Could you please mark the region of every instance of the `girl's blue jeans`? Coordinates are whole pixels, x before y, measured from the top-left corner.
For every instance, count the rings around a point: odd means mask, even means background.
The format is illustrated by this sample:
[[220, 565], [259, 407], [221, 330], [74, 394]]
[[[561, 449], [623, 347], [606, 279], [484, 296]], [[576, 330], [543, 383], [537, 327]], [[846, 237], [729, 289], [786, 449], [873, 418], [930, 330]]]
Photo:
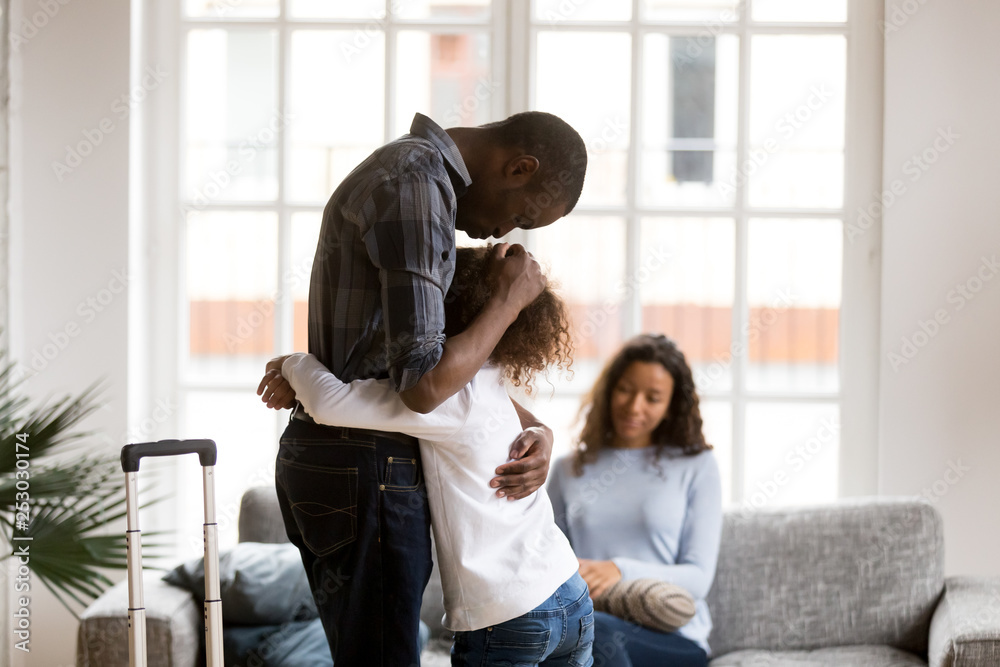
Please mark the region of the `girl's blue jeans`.
[[589, 667], [593, 664], [592, 649], [594, 638], [594, 612], [587, 585], [576, 572], [544, 602], [533, 610], [521, 616], [493, 626], [474, 631], [456, 632], [452, 653], [452, 667], [483, 667], [501, 665], [512, 667], [526, 667], [540, 665], [547, 667]]

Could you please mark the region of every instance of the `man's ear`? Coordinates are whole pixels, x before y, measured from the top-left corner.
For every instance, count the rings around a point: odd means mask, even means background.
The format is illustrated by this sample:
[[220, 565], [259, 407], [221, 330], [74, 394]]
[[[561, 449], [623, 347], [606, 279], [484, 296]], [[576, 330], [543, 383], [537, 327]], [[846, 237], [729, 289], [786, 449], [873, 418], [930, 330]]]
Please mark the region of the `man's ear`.
[[506, 164], [504, 170], [504, 175], [509, 179], [515, 179], [517, 187], [522, 187], [530, 182], [534, 174], [538, 171], [540, 164], [538, 159], [534, 156], [522, 154], [509, 160]]

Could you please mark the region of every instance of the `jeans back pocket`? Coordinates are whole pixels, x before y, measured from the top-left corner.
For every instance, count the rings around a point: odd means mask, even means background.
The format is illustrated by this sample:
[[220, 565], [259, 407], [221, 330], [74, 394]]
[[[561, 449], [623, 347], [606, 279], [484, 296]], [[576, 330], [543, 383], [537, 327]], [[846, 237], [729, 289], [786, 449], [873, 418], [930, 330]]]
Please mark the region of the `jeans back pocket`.
[[277, 476], [286, 493], [295, 522], [306, 546], [317, 556], [324, 556], [355, 541], [357, 536], [358, 467], [329, 467], [296, 462], [279, 457]]
[[595, 637], [594, 618], [593, 606], [588, 604], [587, 613], [580, 618], [580, 633], [577, 644], [570, 658], [570, 664], [573, 667], [590, 667], [593, 663], [593, 646]]
[[486, 653], [486, 664], [493, 665], [509, 665], [513, 667], [519, 667], [523, 665], [534, 665], [542, 661], [549, 651], [550, 630], [537, 631], [517, 630], [499, 625], [487, 630]]

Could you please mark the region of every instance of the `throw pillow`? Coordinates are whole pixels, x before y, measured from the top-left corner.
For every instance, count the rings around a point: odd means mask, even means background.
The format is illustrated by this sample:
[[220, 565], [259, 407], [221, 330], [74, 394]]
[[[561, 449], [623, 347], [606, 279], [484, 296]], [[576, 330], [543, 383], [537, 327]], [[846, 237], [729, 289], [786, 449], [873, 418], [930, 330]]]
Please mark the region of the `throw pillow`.
[[694, 616], [696, 610], [693, 598], [689, 593], [680, 587], [657, 579], [645, 578], [633, 580], [621, 580], [593, 600], [595, 610], [605, 612], [644, 627], [666, 633], [672, 632], [684, 625]]
[[[298, 549], [290, 543], [278, 544], [243, 542], [220, 553], [219, 568], [223, 618], [226, 625], [279, 625], [289, 622], [315, 619], [318, 615]], [[204, 574], [203, 557], [181, 565], [164, 575], [164, 581], [190, 591], [200, 605], [204, 603]]]

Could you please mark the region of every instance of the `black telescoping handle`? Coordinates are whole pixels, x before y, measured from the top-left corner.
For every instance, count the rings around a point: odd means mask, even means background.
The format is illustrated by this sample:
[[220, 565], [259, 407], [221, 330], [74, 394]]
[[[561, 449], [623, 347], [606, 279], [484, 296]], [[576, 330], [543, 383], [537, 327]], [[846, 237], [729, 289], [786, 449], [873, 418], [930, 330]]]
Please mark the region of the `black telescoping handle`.
[[193, 439], [191, 440], [165, 440], [145, 443], [129, 444], [122, 447], [121, 458], [123, 472], [138, 472], [140, 459], [149, 456], [174, 456], [192, 453], [197, 453], [202, 467], [212, 466], [216, 464], [217, 453], [216, 444], [212, 439]]

